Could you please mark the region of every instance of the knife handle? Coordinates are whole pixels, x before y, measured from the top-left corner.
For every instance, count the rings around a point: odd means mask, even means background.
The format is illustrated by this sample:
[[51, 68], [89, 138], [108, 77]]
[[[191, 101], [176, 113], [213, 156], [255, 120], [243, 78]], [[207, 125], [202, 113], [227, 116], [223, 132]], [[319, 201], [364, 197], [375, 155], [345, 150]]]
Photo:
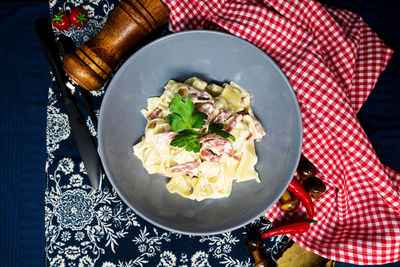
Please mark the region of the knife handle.
[[169, 14], [161, 0], [121, 0], [112, 13], [103, 29], [92, 39], [84, 43], [72, 53], [67, 53], [63, 60], [63, 68], [68, 75], [78, 84], [82, 87], [88, 90], [96, 90], [102, 87], [104, 83], [121, 57], [135, 44], [143, 38], [168, 22]]
[[53, 34], [50, 19], [43, 17], [37, 19], [34, 24], [35, 31], [50, 65], [57, 82], [65, 107], [68, 117], [71, 129], [71, 132], [79, 153], [85, 166], [90, 182], [93, 188], [97, 190], [99, 187], [99, 183], [102, 176], [101, 162], [94, 142], [86, 123], [79, 110], [69, 90], [68, 91], [65, 84], [66, 78], [65, 74], [62, 70], [62, 64], [58, 47]]

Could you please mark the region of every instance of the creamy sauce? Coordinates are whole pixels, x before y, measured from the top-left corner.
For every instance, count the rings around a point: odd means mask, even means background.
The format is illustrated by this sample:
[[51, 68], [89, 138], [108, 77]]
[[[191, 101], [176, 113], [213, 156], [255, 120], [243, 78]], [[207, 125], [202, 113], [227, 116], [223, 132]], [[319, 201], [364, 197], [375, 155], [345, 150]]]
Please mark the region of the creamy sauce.
[[[255, 118], [250, 105], [250, 94], [234, 82], [220, 86], [215, 84], [208, 84], [194, 76], [182, 83], [170, 80], [164, 88], [163, 94], [159, 97], [152, 97], [148, 99], [147, 107], [141, 110], [144, 117], [148, 120], [144, 135], [141, 141], [133, 147], [134, 155], [141, 160], [145, 169], [151, 174], [157, 173], [171, 178], [165, 187], [172, 193], [177, 193], [184, 197], [199, 201], [209, 198], [220, 198], [229, 196], [231, 192], [233, 181], [240, 182], [251, 180], [260, 181], [255, 166], [258, 160], [253, 142], [261, 140], [266, 133], [260, 122]], [[223, 123], [223, 129], [235, 137], [235, 141], [223, 138], [214, 134], [209, 134], [200, 138], [201, 148], [200, 153], [189, 152], [182, 148], [174, 147], [169, 144], [176, 134], [172, 130], [165, 117], [170, 113], [168, 107], [175, 92], [185, 96], [189, 96], [194, 104], [195, 111], [201, 111], [208, 115], [208, 120], [203, 128], [208, 127], [209, 123]]]

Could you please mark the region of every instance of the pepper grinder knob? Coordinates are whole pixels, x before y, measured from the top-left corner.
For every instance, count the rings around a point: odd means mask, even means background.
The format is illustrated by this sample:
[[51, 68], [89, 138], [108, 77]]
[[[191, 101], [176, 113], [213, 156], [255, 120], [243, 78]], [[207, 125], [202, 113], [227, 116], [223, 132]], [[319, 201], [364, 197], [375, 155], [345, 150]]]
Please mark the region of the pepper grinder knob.
[[64, 56], [63, 63], [63, 68], [68, 75], [78, 84], [82, 87], [88, 90], [96, 90], [102, 87], [104, 83], [121, 57], [136, 43], [168, 22], [169, 16], [168, 10], [160, 0], [121, 0], [108, 19], [103, 29], [92, 39], [84, 43], [72, 53], [68, 53]]

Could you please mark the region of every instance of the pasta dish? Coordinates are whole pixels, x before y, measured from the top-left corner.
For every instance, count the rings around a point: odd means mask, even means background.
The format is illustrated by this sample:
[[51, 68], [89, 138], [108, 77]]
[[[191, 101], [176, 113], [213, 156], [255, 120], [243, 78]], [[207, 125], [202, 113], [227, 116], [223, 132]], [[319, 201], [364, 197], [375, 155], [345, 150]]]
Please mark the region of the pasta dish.
[[144, 135], [139, 143], [133, 146], [134, 155], [140, 159], [145, 169], [151, 174], [159, 174], [170, 178], [166, 185], [169, 192], [177, 193], [183, 197], [199, 201], [209, 198], [220, 198], [229, 196], [231, 192], [233, 181], [240, 182], [252, 180], [260, 181], [255, 167], [257, 160], [254, 141], [260, 141], [266, 133], [261, 124], [254, 115], [250, 105], [250, 94], [244, 89], [234, 82], [226, 83], [220, 86], [212, 83], [208, 84], [203, 80], [193, 77], [181, 83], [171, 80], [167, 83], [161, 96], [148, 98], [147, 107], [141, 111], [147, 121]]

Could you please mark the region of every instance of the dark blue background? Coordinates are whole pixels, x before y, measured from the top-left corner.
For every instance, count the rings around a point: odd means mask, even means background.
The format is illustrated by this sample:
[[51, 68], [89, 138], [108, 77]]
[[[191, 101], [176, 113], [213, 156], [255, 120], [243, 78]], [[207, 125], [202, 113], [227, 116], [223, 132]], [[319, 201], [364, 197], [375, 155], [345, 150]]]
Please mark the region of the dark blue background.
[[[0, 266], [45, 266], [44, 211], [44, 192], [46, 185], [45, 161], [46, 157], [46, 109], [49, 80], [49, 67], [33, 29], [33, 21], [40, 16], [49, 16], [48, 2], [2, 2], [0, 6], [0, 56], [0, 151]], [[383, 163], [400, 172], [400, 54], [400, 6], [398, 1], [351, 1], [323, 0], [321, 2], [349, 9], [360, 13], [367, 22], [395, 52], [388, 67], [381, 76], [375, 88], [357, 116], [367, 133], [378, 155]], [[344, 266], [338, 263], [334, 266]]]
[[0, 68], [0, 183], [0, 266], [44, 266], [45, 253], [44, 248], [44, 194], [46, 178], [45, 170], [46, 150], [45, 134], [47, 97], [49, 82], [49, 67], [33, 30], [33, 21], [40, 16], [48, 16], [48, 2], [33, 2], [27, 3], [17, 2], [15, 3], [0, 3], [0, 55], [1, 59]]

